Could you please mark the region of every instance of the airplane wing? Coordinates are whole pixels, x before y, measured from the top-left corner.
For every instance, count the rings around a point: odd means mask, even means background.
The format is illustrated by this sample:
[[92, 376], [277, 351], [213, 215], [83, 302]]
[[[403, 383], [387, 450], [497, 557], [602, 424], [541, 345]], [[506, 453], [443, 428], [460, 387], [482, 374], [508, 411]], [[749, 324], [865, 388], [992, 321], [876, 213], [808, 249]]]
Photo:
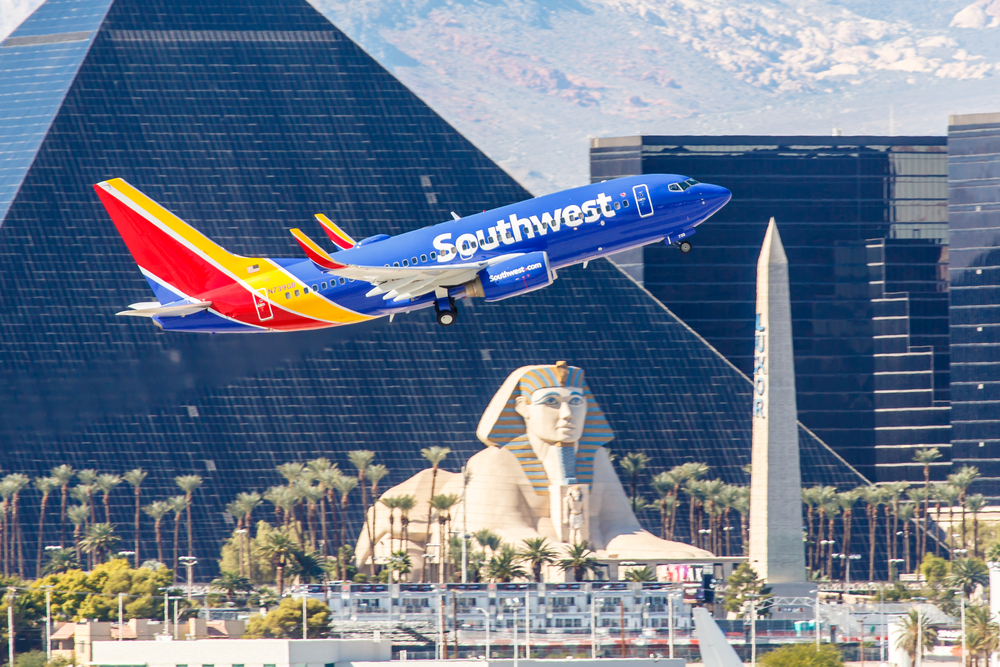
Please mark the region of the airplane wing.
[[158, 302], [146, 302], [131, 304], [127, 310], [115, 314], [119, 316], [152, 317], [156, 316], [181, 317], [203, 311], [212, 306], [211, 302], [187, 302], [163, 305]]
[[383, 299], [397, 302], [416, 298], [440, 288], [457, 286], [473, 280], [478, 273], [492, 262], [482, 261], [469, 263], [453, 264], [442, 267], [425, 266], [409, 267], [393, 267], [345, 265], [341, 268], [326, 269], [328, 273], [347, 278], [368, 282], [374, 286], [366, 295], [370, 297], [383, 294]]

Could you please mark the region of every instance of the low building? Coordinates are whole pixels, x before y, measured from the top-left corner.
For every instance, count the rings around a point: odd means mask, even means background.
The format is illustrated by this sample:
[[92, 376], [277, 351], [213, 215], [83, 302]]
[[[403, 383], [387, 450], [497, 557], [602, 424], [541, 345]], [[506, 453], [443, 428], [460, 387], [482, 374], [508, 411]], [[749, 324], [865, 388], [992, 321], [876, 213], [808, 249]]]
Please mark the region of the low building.
[[232, 639], [223, 641], [212, 638], [186, 641], [137, 641], [133, 642], [99, 641], [93, 643], [91, 664], [103, 666], [188, 667], [331, 667], [339, 663], [352, 662], [383, 662], [391, 660], [391, 642], [368, 639]]
[[81, 663], [92, 662], [92, 646], [98, 642], [129, 643], [148, 642], [165, 637], [169, 639], [239, 639], [245, 632], [245, 622], [232, 620], [209, 620], [198, 618], [192, 618], [176, 627], [164, 627], [163, 622], [146, 619], [130, 619], [123, 627], [114, 622], [89, 621], [54, 623], [52, 638], [52, 652], [54, 657], [61, 657]]

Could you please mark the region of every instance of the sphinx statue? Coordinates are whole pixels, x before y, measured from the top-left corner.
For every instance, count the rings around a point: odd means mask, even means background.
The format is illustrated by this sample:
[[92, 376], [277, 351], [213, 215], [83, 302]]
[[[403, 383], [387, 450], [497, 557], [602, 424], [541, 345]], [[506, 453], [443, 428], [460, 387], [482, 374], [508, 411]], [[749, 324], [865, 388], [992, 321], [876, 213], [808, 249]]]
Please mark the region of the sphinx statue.
[[375, 509], [375, 531], [371, 537], [364, 529], [357, 542], [356, 555], [359, 565], [370, 562], [373, 543], [376, 561], [404, 547], [414, 563], [414, 572], [422, 568], [423, 543], [442, 544], [446, 523], [431, 517], [429, 502], [432, 494], [451, 494], [464, 499], [449, 509], [451, 531], [461, 528], [463, 515], [470, 534], [487, 527], [506, 543], [519, 548], [526, 538], [544, 537], [560, 556], [572, 544], [586, 542], [600, 559], [620, 560], [712, 557], [709, 552], [685, 544], [658, 538], [641, 527], [604, 446], [615, 436], [585, 380], [583, 370], [560, 361], [554, 365], [525, 366], [514, 371], [496, 393], [481, 418], [476, 435], [486, 448], [467, 460], [466, 474], [425, 470], [384, 493], [383, 498], [412, 494], [418, 503], [409, 513], [408, 537], [405, 545], [397, 527], [393, 536], [390, 532], [389, 510], [378, 504]]

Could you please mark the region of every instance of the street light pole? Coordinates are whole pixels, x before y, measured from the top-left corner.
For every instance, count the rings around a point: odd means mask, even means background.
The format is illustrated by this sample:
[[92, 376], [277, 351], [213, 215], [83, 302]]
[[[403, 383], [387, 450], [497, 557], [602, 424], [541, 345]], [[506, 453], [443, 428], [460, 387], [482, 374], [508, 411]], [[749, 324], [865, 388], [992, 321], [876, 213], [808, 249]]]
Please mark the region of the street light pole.
[[461, 544], [462, 548], [462, 568], [461, 583], [467, 584], [468, 554], [467, 503], [466, 501], [468, 484], [471, 476], [471, 472], [467, 470], [466, 466], [462, 466], [463, 483], [462, 502], [462, 540]]
[[303, 592], [302, 599], [302, 638], [307, 639], [308, 637], [307, 632], [308, 628], [307, 623], [308, 618], [307, 615], [307, 596]]
[[962, 648], [962, 661], [964, 665], [967, 648], [966, 641], [966, 625], [965, 602], [965, 598], [964, 589], [960, 589], [961, 617]]
[[187, 573], [187, 588], [186, 597], [189, 602], [192, 598], [193, 590], [193, 566], [198, 563], [197, 558], [191, 556], [181, 556], [179, 560], [186, 567]]
[[118, 593], [118, 640], [119, 642], [123, 641], [124, 610], [123, 605], [124, 593]]
[[47, 661], [51, 663], [51, 589], [55, 586], [51, 585], [47, 585], [39, 587], [45, 589], [46, 599], [46, 623], [45, 628], [46, 650]]
[[672, 593], [667, 596], [668, 604], [668, 624], [669, 628], [668, 632], [669, 650], [669, 658], [674, 659], [674, 643], [675, 637], [674, 632], [674, 601], [675, 597]]
[[485, 629], [486, 633], [485, 642], [485, 659], [490, 660], [491, 651], [490, 640], [490, 620], [488, 611], [482, 608], [477, 607], [475, 610], [484, 614], [485, 620]]
[[15, 587], [8, 587], [8, 623], [9, 665], [13, 667], [15, 656], [15, 634], [13, 614], [13, 610], [15, 598]]

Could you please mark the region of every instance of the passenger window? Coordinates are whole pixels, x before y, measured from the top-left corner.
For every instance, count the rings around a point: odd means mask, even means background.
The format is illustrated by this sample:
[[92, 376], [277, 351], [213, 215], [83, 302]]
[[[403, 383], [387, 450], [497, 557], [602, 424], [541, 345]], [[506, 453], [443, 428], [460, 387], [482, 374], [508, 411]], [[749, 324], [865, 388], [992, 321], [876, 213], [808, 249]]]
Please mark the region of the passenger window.
[[304, 287], [303, 290], [304, 294], [308, 294], [309, 292], [309, 287]]
[[409, 265], [409, 264], [408, 260], [404, 259], [403, 261], [402, 259], [402, 266], [404, 267], [408, 267]]
[[294, 295], [297, 297], [301, 296], [300, 295], [300, 290], [296, 289], [294, 292]]
[[421, 254], [420, 257], [420, 261], [422, 262], [426, 262], [427, 260], [427, 255], [425, 254]]
[[327, 290], [327, 284], [326, 282], [322, 282], [321, 284], [321, 288], [325, 290], [326, 288]]
[[419, 262], [418, 261], [416, 257], [412, 257], [411, 259], [411, 263], [414, 265], [415, 265]]
[[345, 280], [342, 276], [340, 279], [339, 277], [339, 283], [342, 285], [344, 285], [346, 281]]
[[478, 248], [478, 243], [477, 241], [473, 241], [472, 244], [471, 243], [473, 249]]
[[627, 199], [622, 201], [622, 206], [626, 208], [629, 206], [629, 199], [628, 201]]
[[394, 262], [392, 267], [399, 268], [400, 265], [399, 262]]
[[436, 259], [436, 253], [432, 251], [429, 256], [430, 256], [431, 260]]
[[289, 292], [286, 292], [286, 299], [290, 299], [291, 295]]
[[614, 206], [615, 210], [620, 210], [621, 206], [620, 202], [616, 202], [618, 201], [614, 202]]
[[353, 282], [356, 280], [353, 278], [348, 278], [349, 282]]

